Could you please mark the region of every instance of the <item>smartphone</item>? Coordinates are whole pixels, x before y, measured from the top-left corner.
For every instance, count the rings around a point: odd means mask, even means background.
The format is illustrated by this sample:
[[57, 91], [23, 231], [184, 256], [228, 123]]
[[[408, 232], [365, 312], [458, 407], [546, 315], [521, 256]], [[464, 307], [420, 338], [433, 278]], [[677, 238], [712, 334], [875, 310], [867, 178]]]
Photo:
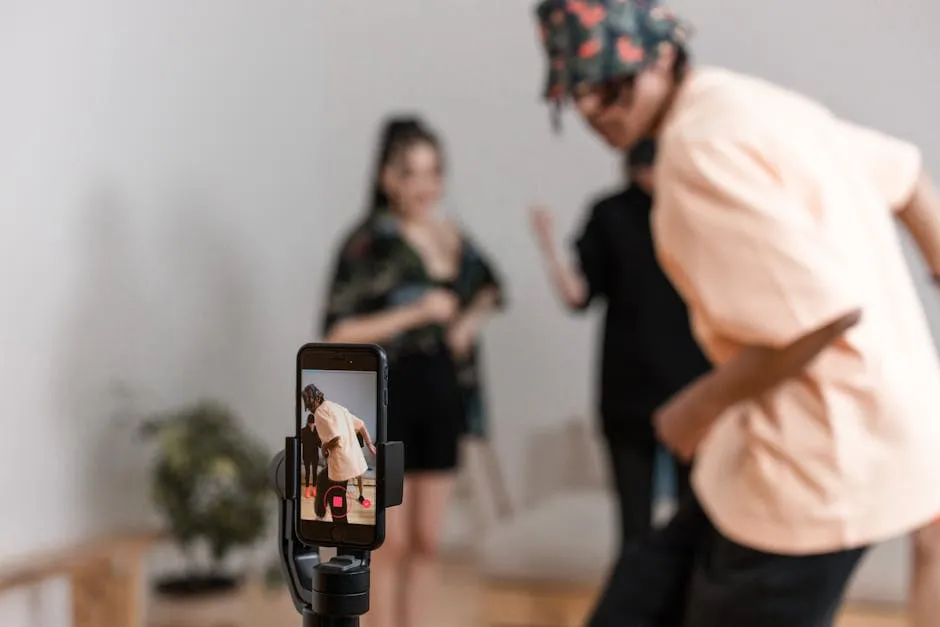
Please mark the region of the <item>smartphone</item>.
[[298, 537], [304, 544], [370, 550], [378, 548], [384, 540], [385, 530], [384, 502], [379, 488], [385, 484], [377, 454], [386, 440], [387, 378], [387, 356], [381, 347], [369, 344], [306, 344], [297, 354], [297, 453], [295, 460], [294, 480], [297, 518], [295, 526]]

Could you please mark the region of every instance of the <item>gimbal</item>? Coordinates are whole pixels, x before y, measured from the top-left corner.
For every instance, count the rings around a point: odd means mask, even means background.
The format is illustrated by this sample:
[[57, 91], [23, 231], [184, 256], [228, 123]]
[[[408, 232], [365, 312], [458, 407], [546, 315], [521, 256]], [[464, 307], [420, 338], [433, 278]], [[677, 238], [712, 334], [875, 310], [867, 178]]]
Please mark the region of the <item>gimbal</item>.
[[[278, 533], [278, 550], [290, 594], [296, 608], [302, 616], [302, 627], [358, 627], [360, 617], [369, 611], [370, 552], [341, 546], [337, 546], [337, 555], [325, 563], [320, 561], [319, 547], [302, 544], [297, 536], [295, 526], [297, 509], [300, 505], [297, 484], [300, 446], [296, 437], [288, 437], [284, 449], [274, 457], [269, 467], [269, 480], [280, 501]], [[404, 467], [403, 446], [402, 442], [386, 442], [377, 444], [377, 467], [376, 506], [379, 511], [402, 504], [403, 495]]]

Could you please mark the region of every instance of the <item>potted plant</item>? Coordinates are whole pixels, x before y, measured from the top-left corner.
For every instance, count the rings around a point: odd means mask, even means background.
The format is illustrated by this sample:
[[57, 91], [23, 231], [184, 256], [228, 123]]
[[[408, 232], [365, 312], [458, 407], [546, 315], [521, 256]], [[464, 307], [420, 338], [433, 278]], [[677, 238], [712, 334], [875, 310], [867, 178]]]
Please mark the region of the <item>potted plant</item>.
[[[243, 573], [226, 571], [226, 559], [234, 549], [253, 545], [266, 530], [269, 512], [273, 509], [267, 479], [268, 454], [245, 431], [228, 408], [217, 403], [204, 401], [145, 423], [143, 430], [145, 437], [157, 444], [157, 453], [151, 476], [151, 486], [154, 503], [166, 521], [169, 532], [187, 556], [187, 571], [157, 580], [157, 592], [174, 597], [191, 597], [236, 590], [244, 580]], [[198, 567], [195, 557], [195, 548], [202, 543], [209, 549], [209, 566]]]

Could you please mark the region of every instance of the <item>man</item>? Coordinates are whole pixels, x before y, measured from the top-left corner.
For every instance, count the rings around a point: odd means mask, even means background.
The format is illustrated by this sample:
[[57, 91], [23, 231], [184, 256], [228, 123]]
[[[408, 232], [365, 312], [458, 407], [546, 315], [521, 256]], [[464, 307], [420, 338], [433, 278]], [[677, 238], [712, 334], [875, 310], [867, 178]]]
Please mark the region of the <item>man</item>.
[[[539, 4], [539, 21], [551, 65], [548, 97], [558, 105], [571, 96], [580, 115], [609, 145], [622, 149], [649, 135], [658, 139], [657, 196], [653, 219], [658, 256], [689, 308], [694, 333], [716, 367], [662, 406], [655, 418], [659, 435], [684, 460], [695, 456], [693, 486], [697, 499], [686, 501], [668, 528], [633, 548], [617, 574], [622, 594], [601, 601], [619, 612], [618, 625], [813, 627], [831, 624], [848, 579], [870, 544], [924, 527], [940, 513], [940, 419], [940, 365], [892, 223], [894, 215], [907, 227], [933, 272], [940, 275], [940, 196], [922, 170], [919, 152], [909, 144], [842, 121], [811, 100], [764, 82], [722, 70], [691, 68], [687, 56], [688, 28], [664, 8], [635, 0], [548, 2]], [[684, 612], [669, 613], [684, 600]]]
[[[312, 384], [305, 387], [302, 392], [305, 406], [313, 415], [316, 432], [321, 445], [320, 449], [314, 448], [313, 468], [317, 467], [320, 451], [326, 458], [326, 471], [321, 473], [317, 478], [315, 509], [316, 515], [323, 518], [328, 505], [334, 520], [345, 519], [346, 511], [346, 491], [350, 480], [357, 479], [359, 494], [358, 499], [364, 506], [366, 501], [364, 491], [363, 477], [368, 467], [362, 448], [364, 444], [374, 456], [376, 450], [364, 422], [340, 404], [325, 399], [324, 393]], [[332, 497], [340, 497], [338, 501]]]
[[[621, 555], [630, 542], [651, 531], [654, 494], [654, 472], [660, 448], [653, 429], [652, 416], [656, 408], [710, 367], [690, 334], [686, 307], [662, 272], [656, 260], [650, 228], [655, 143], [645, 140], [626, 153], [629, 186], [595, 204], [575, 246], [579, 263], [577, 268], [563, 261], [557, 249], [552, 216], [545, 208], [533, 210], [533, 226], [549, 275], [561, 300], [571, 309], [583, 311], [594, 301], [603, 299], [607, 305], [602, 354], [600, 384], [600, 416], [620, 511]], [[678, 499], [687, 498], [689, 466], [681, 463], [676, 469]], [[596, 619], [603, 624], [616, 624], [617, 613], [602, 617], [604, 607]], [[608, 585], [606, 595], [618, 595], [617, 585]]]
[[[624, 155], [629, 185], [596, 203], [575, 245], [578, 267], [565, 262], [558, 251], [552, 215], [546, 208], [533, 209], [533, 229], [550, 278], [562, 302], [573, 310], [582, 311], [601, 299], [606, 305], [599, 392], [599, 411], [620, 508], [621, 539], [625, 542], [651, 530], [654, 474], [659, 447], [653, 430], [652, 416], [657, 407], [708, 369], [708, 363], [690, 334], [686, 307], [658, 266], [653, 247], [650, 222], [655, 144], [645, 140]], [[683, 497], [688, 490], [688, 466], [684, 464], [677, 469], [678, 494]]]

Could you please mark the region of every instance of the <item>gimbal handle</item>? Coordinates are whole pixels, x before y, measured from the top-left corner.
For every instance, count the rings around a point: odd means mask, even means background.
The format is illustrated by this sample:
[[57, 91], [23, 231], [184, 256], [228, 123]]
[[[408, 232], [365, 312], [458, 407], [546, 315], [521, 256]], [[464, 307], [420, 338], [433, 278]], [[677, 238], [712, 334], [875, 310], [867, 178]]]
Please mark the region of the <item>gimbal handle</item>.
[[[274, 456], [269, 466], [269, 483], [279, 498], [278, 551], [290, 594], [295, 607], [303, 618], [303, 627], [358, 627], [360, 617], [369, 611], [370, 551], [338, 547], [336, 556], [327, 562], [320, 562], [319, 547], [303, 544], [297, 536], [295, 527], [298, 502], [297, 498], [296, 471], [298, 464], [299, 443], [296, 437], [288, 437], [285, 442], [285, 449]], [[377, 487], [377, 507], [386, 508], [402, 504], [404, 475], [403, 458], [403, 444], [399, 442], [384, 442], [377, 445], [377, 464], [379, 481]]]

